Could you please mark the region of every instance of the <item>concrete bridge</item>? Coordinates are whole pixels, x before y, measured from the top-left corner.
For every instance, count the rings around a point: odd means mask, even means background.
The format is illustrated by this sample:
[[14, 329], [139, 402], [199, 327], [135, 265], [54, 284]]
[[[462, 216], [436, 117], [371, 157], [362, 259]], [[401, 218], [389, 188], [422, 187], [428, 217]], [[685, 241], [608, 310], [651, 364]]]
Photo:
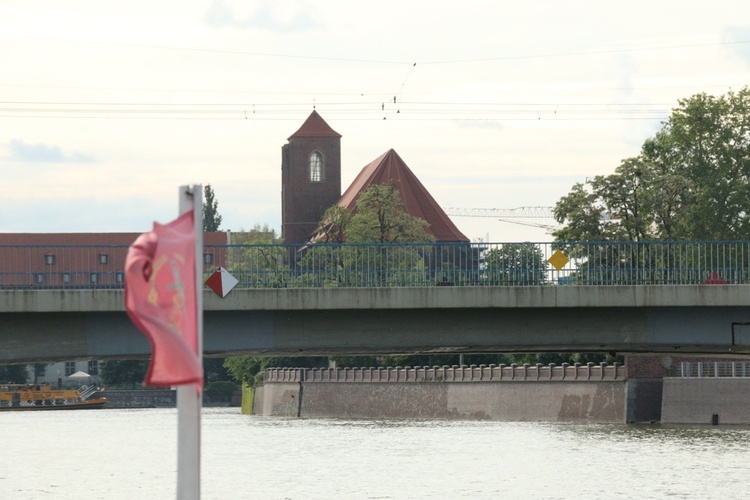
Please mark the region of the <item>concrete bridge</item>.
[[[699, 284], [695, 285], [530, 286], [236, 289], [223, 299], [208, 290], [204, 292], [204, 345], [206, 356], [241, 355], [297, 356], [350, 354], [524, 352], [555, 351], [737, 355], [750, 355], [750, 284]], [[145, 358], [151, 354], [146, 338], [132, 325], [124, 310], [123, 289], [19, 289], [0, 291], [0, 363], [48, 362], [77, 359]]]

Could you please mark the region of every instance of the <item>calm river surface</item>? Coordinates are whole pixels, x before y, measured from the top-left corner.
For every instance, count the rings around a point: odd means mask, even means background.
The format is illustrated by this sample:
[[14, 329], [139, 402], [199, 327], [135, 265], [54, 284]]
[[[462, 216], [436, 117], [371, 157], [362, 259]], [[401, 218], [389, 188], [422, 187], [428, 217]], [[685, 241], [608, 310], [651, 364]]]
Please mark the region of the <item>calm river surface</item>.
[[[750, 427], [686, 427], [483, 422], [351, 420], [308, 420], [269, 418], [241, 415], [238, 408], [204, 408], [202, 420], [202, 499], [356, 499], [633, 498], [667, 498], [736, 499], [750, 495]], [[115, 410], [0, 413], [0, 499], [173, 499], [176, 491], [176, 409]]]

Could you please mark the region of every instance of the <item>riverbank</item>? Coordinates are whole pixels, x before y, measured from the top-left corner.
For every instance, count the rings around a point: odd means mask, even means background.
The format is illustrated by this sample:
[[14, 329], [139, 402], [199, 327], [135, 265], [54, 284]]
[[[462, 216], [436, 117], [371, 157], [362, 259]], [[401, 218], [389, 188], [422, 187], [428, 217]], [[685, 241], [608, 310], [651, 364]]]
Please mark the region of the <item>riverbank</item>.
[[[119, 408], [123, 409], [132, 408], [175, 408], [177, 403], [176, 390], [167, 388], [163, 389], [112, 390], [97, 391], [92, 397], [94, 398], [101, 397], [106, 397], [107, 401], [106, 408], [112, 409]], [[241, 407], [242, 393], [238, 390], [233, 393], [231, 400], [227, 401], [213, 401], [209, 398], [204, 398], [203, 407]]]

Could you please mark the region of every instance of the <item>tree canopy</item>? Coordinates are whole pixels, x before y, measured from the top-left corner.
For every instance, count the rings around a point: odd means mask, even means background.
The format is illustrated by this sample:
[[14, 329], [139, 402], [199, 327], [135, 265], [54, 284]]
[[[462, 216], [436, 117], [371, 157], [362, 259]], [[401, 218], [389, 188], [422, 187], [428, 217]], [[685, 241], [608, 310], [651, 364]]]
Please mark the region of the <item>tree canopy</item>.
[[570, 192], [559, 200], [554, 209], [555, 219], [565, 226], [553, 234], [558, 241], [610, 241], [750, 239], [750, 89], [746, 88], [717, 97], [702, 93], [680, 100], [661, 130], [645, 141], [638, 156], [624, 159], [612, 174], [591, 179], [574, 185]]
[[212, 232], [219, 231], [222, 220], [222, 216], [218, 213], [218, 202], [215, 197], [215, 194], [210, 184], [207, 184], [204, 188], [203, 217], [203, 232]]
[[145, 379], [149, 364], [149, 360], [106, 360], [101, 363], [100, 368], [100, 375], [103, 382], [109, 385], [126, 385], [134, 388], [142, 384]]
[[384, 243], [407, 242], [427, 242], [435, 240], [426, 230], [428, 223], [423, 219], [409, 214], [398, 189], [392, 184], [373, 184], [360, 195], [356, 202], [356, 208], [353, 212], [339, 206], [333, 206], [326, 211], [320, 222], [320, 227], [313, 240], [321, 242]]
[[27, 382], [28, 376], [27, 365], [17, 364], [10, 365], [0, 365], [0, 382], [5, 383], [12, 383], [23, 384]]

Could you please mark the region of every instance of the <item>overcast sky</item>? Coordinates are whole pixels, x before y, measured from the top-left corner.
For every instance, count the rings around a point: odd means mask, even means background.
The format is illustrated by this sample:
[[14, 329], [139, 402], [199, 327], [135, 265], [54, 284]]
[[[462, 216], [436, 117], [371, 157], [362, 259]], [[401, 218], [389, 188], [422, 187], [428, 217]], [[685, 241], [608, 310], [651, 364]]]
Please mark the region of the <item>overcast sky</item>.
[[[622, 159], [637, 155], [644, 140], [659, 130], [678, 100], [700, 92], [718, 95], [750, 84], [750, 2], [743, 0], [701, 2], [702, 7], [671, 0], [612, 2], [588, 0], [517, 2], [479, 1], [329, 1], [279, 0], [257, 1], [51, 1], [3, 0], [0, 4], [0, 165], [4, 187], [0, 200], [0, 232], [140, 232], [150, 230], [153, 221], [166, 222], [177, 215], [178, 185], [212, 184], [225, 229], [239, 230], [266, 223], [280, 231], [281, 148], [314, 108], [342, 137], [342, 190], [366, 164], [393, 147], [443, 207], [508, 209], [526, 206], [551, 206], [586, 177], [612, 173]], [[545, 230], [486, 218], [454, 217], [454, 222], [471, 239], [502, 241], [549, 241]], [[517, 222], [553, 224], [551, 219], [513, 219]]]

